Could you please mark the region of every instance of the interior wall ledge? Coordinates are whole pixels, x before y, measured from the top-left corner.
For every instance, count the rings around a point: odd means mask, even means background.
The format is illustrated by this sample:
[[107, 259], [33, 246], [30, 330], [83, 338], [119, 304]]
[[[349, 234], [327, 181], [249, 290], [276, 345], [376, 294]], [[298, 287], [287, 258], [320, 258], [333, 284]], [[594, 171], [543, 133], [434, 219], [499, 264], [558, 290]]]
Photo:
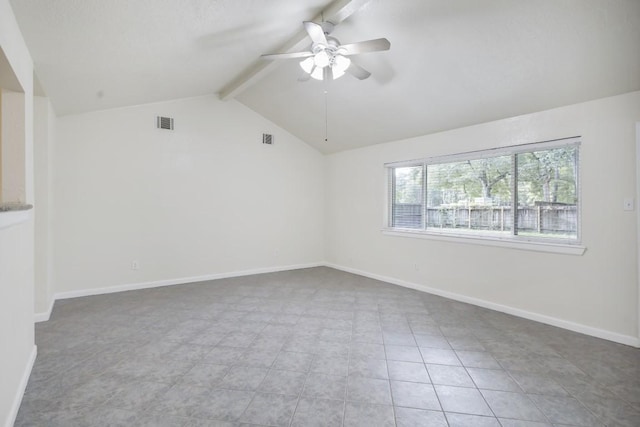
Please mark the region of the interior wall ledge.
[[6, 228], [28, 221], [31, 217], [33, 210], [32, 211], [33, 206], [28, 204], [6, 203], [0, 203], [0, 229]]

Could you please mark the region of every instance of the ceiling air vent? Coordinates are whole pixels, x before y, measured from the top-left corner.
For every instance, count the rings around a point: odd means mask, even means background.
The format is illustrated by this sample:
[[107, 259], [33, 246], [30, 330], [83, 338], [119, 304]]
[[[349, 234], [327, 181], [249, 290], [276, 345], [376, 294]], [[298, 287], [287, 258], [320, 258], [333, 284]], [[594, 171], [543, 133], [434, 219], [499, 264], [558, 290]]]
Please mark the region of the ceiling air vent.
[[273, 135], [269, 134], [264, 134], [263, 132], [263, 136], [262, 143], [265, 144], [272, 145], [273, 143]]
[[157, 128], [160, 129], [173, 130], [174, 128], [174, 120], [173, 118], [157, 116]]

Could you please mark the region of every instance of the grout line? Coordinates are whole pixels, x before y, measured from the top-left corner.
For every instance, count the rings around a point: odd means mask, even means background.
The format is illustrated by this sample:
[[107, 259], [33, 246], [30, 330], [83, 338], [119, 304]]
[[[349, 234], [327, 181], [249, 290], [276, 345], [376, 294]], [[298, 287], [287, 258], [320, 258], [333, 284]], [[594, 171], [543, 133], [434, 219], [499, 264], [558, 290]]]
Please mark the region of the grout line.
[[[427, 363], [425, 361], [421, 351], [420, 352], [420, 347], [417, 347], [421, 357], [422, 358], [424, 367], [432, 387], [434, 391], [434, 393], [442, 411], [443, 416], [448, 426], [450, 426], [450, 424], [447, 416], [441, 401], [440, 397], [437, 392], [430, 373], [427, 367]], [[414, 340], [415, 338], [415, 334], [412, 335], [414, 335]], [[417, 344], [417, 339], [416, 341], [416, 346]], [[413, 329], [412, 328], [412, 332], [413, 334]], [[411, 329], [411, 324], [410, 327]], [[444, 339], [444, 334], [443, 337]], [[447, 342], [448, 344], [448, 339]]]
[[[380, 313], [380, 308], [378, 304], [378, 311], [377, 309], [378, 316], [378, 320], [380, 324], [383, 343], [383, 348], [385, 355], [385, 363], [387, 371], [389, 391], [391, 399], [393, 416], [394, 423], [397, 427], [397, 418], [395, 402], [391, 385], [391, 377], [389, 373], [388, 360], [386, 344], [384, 336], [384, 332], [382, 329], [382, 321]], [[415, 342], [415, 340], [412, 333], [413, 338]], [[417, 347], [417, 342], [416, 345]]]
[[345, 384], [344, 397], [343, 402], [343, 406], [342, 425], [344, 425], [346, 413], [347, 401], [348, 398], [349, 380], [350, 369], [352, 357], [352, 344], [354, 329], [353, 317], [352, 315], [351, 336], [349, 342], [349, 349], [347, 359], [347, 374]]
[[[351, 313], [351, 334], [349, 337], [347, 345], [347, 368], [345, 390], [344, 388], [342, 407], [342, 422], [344, 423], [346, 413], [348, 390], [348, 382], [351, 371], [351, 362], [354, 357], [353, 349], [356, 348], [359, 343], [355, 343], [355, 334], [356, 324], [355, 322], [358, 305], [353, 305], [351, 310], [342, 309], [344, 310], [334, 310], [340, 312], [344, 311]], [[378, 329], [382, 342], [383, 350], [385, 355], [384, 358], [387, 365], [387, 372], [391, 402], [394, 420], [397, 424], [395, 401], [391, 386], [391, 381], [392, 381], [389, 370], [389, 363], [387, 351], [387, 345], [385, 345], [385, 337], [382, 328], [382, 319], [383, 317], [388, 320], [384, 315], [380, 308], [380, 304], [376, 302], [377, 310], [375, 310], [378, 323]], [[311, 371], [313, 363], [320, 355], [317, 353], [308, 353], [313, 355], [311, 362], [306, 372], [304, 383], [296, 401], [296, 404], [291, 417], [289, 424], [293, 424], [293, 419], [298, 409], [299, 404], [307, 384], [312, 372]], [[280, 354], [284, 352], [284, 347], [291, 339], [294, 335], [295, 330], [295, 326], [291, 326], [291, 330], [288, 330], [284, 342], [275, 353], [277, 353], [275, 358], [267, 370], [267, 374], [258, 387], [264, 382], [269, 374], [275, 370], [275, 362]], [[271, 320], [267, 321], [259, 321], [254, 319], [253, 321], [263, 323], [262, 327], [258, 333], [252, 338], [248, 346], [240, 348], [242, 350], [242, 354], [250, 352], [249, 347], [257, 343], [258, 338], [264, 331], [267, 327], [272, 326], [287, 327], [290, 325], [271, 323]], [[348, 320], [340, 318], [344, 316], [337, 315], [329, 318], [327, 313], [323, 318], [325, 321], [322, 326], [315, 326], [313, 330], [316, 337], [320, 337], [320, 333], [326, 330], [336, 329], [334, 328], [327, 328], [327, 326], [337, 326], [329, 321]], [[331, 301], [322, 300], [316, 303], [312, 301], [307, 307], [324, 307], [333, 304], [340, 308], [344, 308], [344, 304], [348, 304], [338, 297], [337, 297]], [[421, 360], [431, 385], [434, 390], [433, 379], [427, 368], [426, 364], [419, 347], [417, 344], [416, 335], [424, 335], [414, 333], [414, 328], [410, 320], [408, 324], [410, 330], [416, 347], [420, 353]], [[232, 303], [226, 303], [228, 306], [221, 309], [221, 313], [229, 310], [231, 315], [234, 312], [239, 312], [244, 313], [243, 315], [247, 316], [252, 313], [256, 314], [260, 313], [254, 306], [250, 311], [241, 310], [237, 310], [237, 301]], [[581, 408], [596, 419], [599, 419], [583, 401], [583, 399], [579, 398], [571, 392], [567, 391], [568, 395], [567, 397], [573, 399], [578, 402]], [[517, 337], [515, 332], [519, 332], [515, 329], [511, 331], [515, 334], [508, 335], [510, 334], [505, 335], [505, 339], [514, 349], [518, 349], [517, 345], [519, 341], [513, 341], [513, 338]], [[450, 347], [449, 349], [455, 354], [459, 362], [461, 362], [458, 352], [463, 350], [454, 350], [450, 343], [457, 337], [447, 337], [441, 334], [442, 338], [447, 342]], [[244, 330], [240, 331], [235, 331], [228, 332], [223, 332], [222, 337], [215, 345], [206, 345], [212, 349], [217, 347], [219, 342], [226, 338], [228, 336], [234, 333], [242, 333], [246, 334], [248, 331]], [[587, 364], [584, 370], [580, 369], [585, 373], [585, 380], [588, 380], [590, 384], [599, 385], [590, 374], [586, 373], [591, 371], [588, 369], [589, 365]], [[488, 335], [484, 335], [486, 339], [481, 339], [474, 336], [475, 339], [480, 343], [489, 345], [497, 339]], [[564, 352], [556, 352], [559, 356], [558, 361], [562, 360], [572, 364], [570, 353]], [[521, 388], [522, 388], [513, 376], [511, 370], [506, 369], [500, 362], [499, 364], [500, 368], [498, 369], [502, 372], [506, 372], [507, 376], [517, 384]], [[461, 366], [470, 378], [476, 389], [482, 394], [476, 382], [470, 374], [469, 369], [474, 367], [468, 367], [461, 363]], [[256, 390], [246, 390], [253, 393], [249, 403], [240, 416], [241, 418], [251, 404], [259, 392], [257, 388]], [[523, 373], [527, 373], [532, 375], [541, 376], [553, 381], [551, 377], [541, 374], [536, 371], [532, 372], [523, 371]], [[337, 341], [325, 340], [327, 343], [336, 344], [335, 348], [340, 348], [341, 351], [343, 341]], [[149, 327], [145, 321], [144, 326], [137, 326], [134, 331], [143, 332]], [[97, 353], [91, 352], [90, 356], [81, 357], [77, 363], [80, 363], [93, 357]], [[220, 320], [216, 318], [203, 320], [208, 324], [214, 325]], [[232, 322], [241, 323], [243, 322], [243, 318], [237, 319], [226, 319], [225, 322]], [[226, 366], [232, 367], [241, 366], [236, 359], [236, 361], [232, 361]], [[486, 347], [483, 352], [495, 359], [491, 350], [487, 349], [491, 347]], [[550, 341], [546, 341], [541, 338], [539, 343], [547, 345], [553, 350], [556, 348], [551, 348]], [[191, 361], [192, 360], [185, 360], [191, 363], [196, 364], [201, 363], [205, 356], [200, 359]], [[180, 381], [178, 378], [172, 385], [171, 383], [168, 392], [172, 388], [178, 386]], [[108, 313], [116, 315], [124, 313], [122, 310], [113, 310]], [[440, 397], [435, 393], [443, 413], [448, 423], [444, 410], [440, 401]], [[534, 406], [541, 412], [546, 419], [548, 419], [547, 415], [541, 410], [535, 402], [533, 402]], [[149, 403], [142, 412], [151, 412], [151, 403]], [[296, 314], [297, 317], [296, 324], [297, 325], [303, 315], [304, 317], [304, 312], [301, 314]], [[497, 418], [491, 407], [486, 400], [483, 394], [483, 399], [494, 415], [495, 418]], [[187, 341], [175, 341], [178, 345], [190, 344]], [[629, 404], [625, 399], [616, 396], [614, 397], [624, 403]], [[523, 388], [522, 390], [525, 396], [535, 395], [539, 393], [526, 393]], [[105, 368], [95, 376], [99, 376], [103, 375], [105, 370], [110, 368]], [[204, 319], [198, 317], [190, 318], [188, 319], [200, 321]], [[403, 312], [403, 316], [408, 320], [410, 317], [408, 313]], [[136, 348], [140, 348], [150, 343], [145, 342], [141, 345], [137, 345]], [[123, 363], [125, 359], [123, 359], [114, 364], [113, 366]], [[123, 340], [123, 342], [128, 342], [133, 337], [128, 337]], [[301, 349], [300, 352], [305, 353], [310, 350]], [[559, 382], [556, 383], [565, 390], [565, 387]], [[542, 394], [543, 396], [547, 396], [550, 400], [553, 396]], [[543, 358], [552, 356], [546, 356], [545, 353], [541, 353]], [[258, 348], [254, 350], [256, 351], [268, 350]], [[281, 336], [274, 336], [270, 338], [278, 338], [279, 341]], [[299, 305], [305, 303], [296, 300]], [[454, 326], [450, 323], [446, 323], [446, 326]], [[211, 363], [219, 364], [222, 362], [206, 362]], [[340, 331], [347, 331], [347, 329], [337, 329]], [[272, 314], [266, 311], [262, 314]], [[579, 368], [581, 365], [573, 364]], [[556, 370], [562, 368], [561, 364]], [[475, 331], [480, 334], [480, 329]], [[373, 306], [367, 305], [367, 309]], [[256, 333], [253, 329], [250, 333]], [[540, 350], [546, 350], [546, 348], [540, 348]], [[426, 309], [426, 300], [424, 300], [425, 307]], [[523, 331], [529, 333], [528, 329]], [[241, 325], [244, 328], [247, 324]], [[260, 298], [265, 298], [262, 294]], [[169, 343], [174, 343], [172, 339]], [[74, 365], [68, 369], [73, 369]], [[518, 370], [514, 370], [513, 372], [519, 372]], [[365, 310], [366, 311], [372, 312], [372, 310]], [[334, 291], [335, 291], [335, 288], [330, 288]], [[495, 348], [493, 349], [497, 351], [499, 349]], [[499, 351], [495, 354], [501, 354]], [[478, 368], [484, 370], [487, 368]], [[555, 359], [551, 359], [550, 361], [557, 360]], [[52, 326], [56, 326], [54, 322]], [[474, 330], [472, 326], [470, 330]], [[171, 359], [175, 361], [179, 359]], [[448, 367], [452, 365], [444, 365]], [[505, 390], [497, 390], [501, 392]], [[161, 398], [162, 394], [157, 398]], [[475, 350], [467, 350], [470, 351], [477, 351]], [[46, 356], [46, 353], [41, 355]], [[60, 376], [60, 373], [55, 374]], [[437, 322], [433, 321], [435, 325]], [[350, 291], [353, 288], [349, 288]], [[214, 310], [218, 310], [216, 307]], [[182, 377], [186, 374], [182, 374]], [[159, 382], [163, 383], [165, 382], [161, 381]], [[138, 334], [135, 335], [137, 338]], [[538, 365], [543, 366], [540, 364], [536, 364]], [[631, 406], [634, 407], [633, 403]], [[391, 314], [396, 314], [392, 312]]]
[[[293, 425], [293, 421], [298, 410], [299, 403], [303, 396], [309, 377], [311, 373], [312, 366], [316, 356], [314, 353], [308, 368], [308, 370], [305, 374], [305, 379], [302, 388], [299, 393], [294, 410], [292, 414], [289, 422], [289, 426]], [[278, 356], [283, 352], [284, 344], [278, 355]], [[291, 335], [289, 335], [287, 339], [291, 339]], [[312, 354], [310, 353], [301, 353], [302, 354]], [[277, 361], [277, 356], [276, 359]]]

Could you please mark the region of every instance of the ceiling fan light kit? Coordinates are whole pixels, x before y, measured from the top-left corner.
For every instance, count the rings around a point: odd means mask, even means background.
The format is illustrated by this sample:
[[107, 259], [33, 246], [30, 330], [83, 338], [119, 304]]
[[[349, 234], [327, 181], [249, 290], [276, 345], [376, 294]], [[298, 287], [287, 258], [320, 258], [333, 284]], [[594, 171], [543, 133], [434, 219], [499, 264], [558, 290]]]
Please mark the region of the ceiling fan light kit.
[[315, 66], [322, 68], [327, 67], [330, 63], [332, 58], [329, 55], [326, 50], [320, 50], [319, 52], [314, 55], [313, 59]]
[[333, 56], [328, 55], [324, 49], [311, 57], [309, 57], [300, 62], [300, 67], [313, 78], [317, 80], [324, 80], [324, 68], [329, 67], [331, 71], [332, 78], [336, 79], [344, 75], [351, 64], [351, 60], [345, 56], [337, 54]]
[[315, 80], [334, 80], [348, 73], [361, 80], [368, 78], [370, 73], [352, 61], [348, 56], [371, 52], [390, 50], [390, 42], [384, 38], [359, 42], [343, 45], [334, 37], [328, 36], [335, 25], [327, 21], [321, 24], [305, 21], [303, 25], [313, 43], [309, 51], [303, 52], [268, 54], [262, 55], [262, 59], [294, 59], [305, 58], [299, 64], [301, 68]]
[[332, 66], [333, 78], [336, 79], [340, 77], [345, 74], [346, 70], [348, 69], [351, 64], [351, 60], [344, 56], [340, 55], [336, 55], [333, 62]]

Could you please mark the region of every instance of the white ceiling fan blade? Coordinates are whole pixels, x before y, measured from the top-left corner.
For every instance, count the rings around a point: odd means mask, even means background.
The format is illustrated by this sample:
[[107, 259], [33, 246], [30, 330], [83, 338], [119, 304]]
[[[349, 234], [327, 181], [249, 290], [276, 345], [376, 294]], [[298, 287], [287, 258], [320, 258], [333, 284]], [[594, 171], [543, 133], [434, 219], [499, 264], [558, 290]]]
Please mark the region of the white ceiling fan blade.
[[321, 25], [310, 21], [304, 21], [303, 24], [307, 32], [313, 43], [321, 44], [326, 47], [328, 44], [324, 31]]
[[339, 49], [342, 54], [346, 56], [349, 55], [353, 55], [370, 52], [383, 51], [390, 49], [390, 42], [385, 38], [371, 40], [358, 42], [350, 44], [341, 45]]
[[308, 57], [313, 56], [313, 52], [307, 51], [305, 52], [282, 53], [266, 54], [261, 55], [262, 59], [272, 60], [283, 59], [296, 59]]
[[345, 71], [348, 73], [361, 80], [367, 79], [367, 78], [372, 74], [360, 66], [358, 65], [352, 60], [350, 65]]

